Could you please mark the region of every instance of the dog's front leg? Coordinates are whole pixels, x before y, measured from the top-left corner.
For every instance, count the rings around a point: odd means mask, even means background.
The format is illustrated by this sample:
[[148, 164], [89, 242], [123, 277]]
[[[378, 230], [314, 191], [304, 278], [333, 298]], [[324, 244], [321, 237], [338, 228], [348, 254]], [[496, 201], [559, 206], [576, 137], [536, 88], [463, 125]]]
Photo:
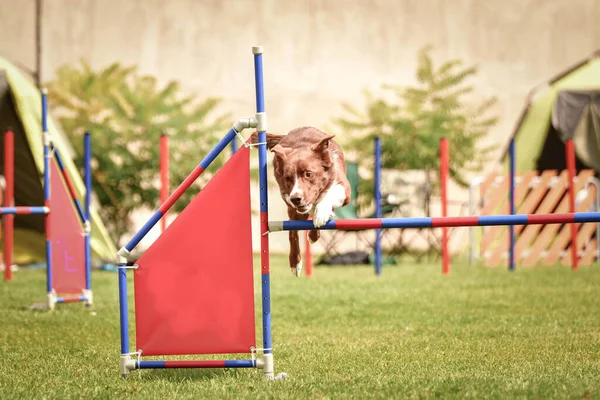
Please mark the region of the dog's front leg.
[[321, 199], [316, 205], [314, 210], [313, 223], [315, 227], [320, 227], [324, 225], [335, 215], [334, 210], [343, 205], [346, 199], [346, 191], [343, 185], [335, 182], [325, 193]]
[[[289, 231], [289, 241], [290, 245], [289, 260], [290, 269], [295, 276], [300, 277], [302, 270], [302, 260], [299, 241], [299, 236], [298, 231]], [[308, 214], [300, 214], [296, 212], [292, 207], [288, 207], [288, 215], [291, 220], [305, 220], [308, 218]]]

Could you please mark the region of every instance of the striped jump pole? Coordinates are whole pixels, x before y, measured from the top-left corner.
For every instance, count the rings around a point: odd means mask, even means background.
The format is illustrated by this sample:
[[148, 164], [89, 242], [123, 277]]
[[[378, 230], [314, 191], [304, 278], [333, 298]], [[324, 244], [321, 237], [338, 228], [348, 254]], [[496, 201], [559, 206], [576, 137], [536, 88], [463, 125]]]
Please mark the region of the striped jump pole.
[[0, 207], [0, 215], [22, 215], [43, 214], [47, 214], [51, 211], [48, 207], [40, 206], [19, 206], [15, 207]]
[[74, 205], [78, 215], [81, 223], [84, 224], [86, 220], [86, 217], [82, 206], [78, 198], [75, 188], [71, 179], [66, 169], [63, 161], [59, 151], [57, 147], [53, 146], [52, 151], [53, 152], [59, 168], [61, 175], [65, 181], [68, 189], [69, 194]]
[[269, 237], [265, 234], [268, 230], [268, 185], [266, 133], [267, 127], [267, 118], [265, 110], [263, 70], [262, 54], [264, 49], [260, 46], [252, 48], [254, 59], [255, 81], [256, 109], [256, 118], [258, 122], [257, 129], [258, 133], [259, 177], [260, 202], [261, 262], [262, 319], [263, 331], [263, 374], [266, 379], [274, 379], [274, 364], [272, 350], [271, 313], [270, 278]]
[[357, 230], [403, 228], [425, 228], [448, 227], [494, 226], [537, 225], [600, 222], [600, 212], [582, 212], [580, 213], [545, 214], [528, 214], [481, 216], [453, 217], [422, 217], [400, 218], [378, 218], [331, 220], [319, 228], [315, 228], [312, 221], [302, 221], [290, 220], [269, 222], [269, 232], [318, 229], [327, 230]]

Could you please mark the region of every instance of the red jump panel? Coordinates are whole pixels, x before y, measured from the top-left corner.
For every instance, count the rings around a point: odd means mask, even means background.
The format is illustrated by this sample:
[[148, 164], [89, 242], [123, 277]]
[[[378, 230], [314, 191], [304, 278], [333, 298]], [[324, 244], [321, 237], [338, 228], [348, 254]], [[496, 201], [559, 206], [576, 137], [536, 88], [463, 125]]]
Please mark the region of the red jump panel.
[[85, 265], [85, 240], [83, 229], [61, 173], [55, 159], [50, 160], [50, 186], [51, 194], [49, 206], [50, 212], [48, 219], [48, 225], [49, 238], [52, 243], [52, 275], [53, 289], [58, 293], [81, 293], [86, 286]]
[[142, 256], [137, 263], [139, 267], [134, 273], [136, 340], [136, 349], [141, 349], [144, 356], [164, 355], [248, 353], [255, 344], [255, 318], [252, 255], [249, 156], [249, 149], [243, 148], [235, 154]]

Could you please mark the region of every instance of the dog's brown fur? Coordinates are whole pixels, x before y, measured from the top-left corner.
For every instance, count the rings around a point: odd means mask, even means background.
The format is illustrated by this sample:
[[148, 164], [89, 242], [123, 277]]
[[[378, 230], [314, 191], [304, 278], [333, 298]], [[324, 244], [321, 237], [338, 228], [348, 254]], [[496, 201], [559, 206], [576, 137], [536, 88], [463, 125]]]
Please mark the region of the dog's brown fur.
[[[350, 185], [346, 177], [346, 169], [343, 152], [340, 146], [332, 140], [333, 135], [329, 135], [313, 127], [301, 127], [291, 131], [286, 135], [279, 135], [267, 133], [267, 148], [275, 154], [273, 162], [275, 177], [279, 187], [281, 196], [288, 206], [288, 217], [293, 220], [306, 220], [312, 215], [315, 226], [320, 227], [332, 216], [335, 208], [348, 204], [350, 200]], [[299, 275], [301, 267], [301, 258], [298, 231], [289, 231], [290, 250], [289, 259], [291, 270]], [[309, 237], [312, 243], [316, 242], [320, 237], [320, 230], [310, 230]], [[257, 142], [257, 133], [253, 133], [250, 140], [253, 144]]]

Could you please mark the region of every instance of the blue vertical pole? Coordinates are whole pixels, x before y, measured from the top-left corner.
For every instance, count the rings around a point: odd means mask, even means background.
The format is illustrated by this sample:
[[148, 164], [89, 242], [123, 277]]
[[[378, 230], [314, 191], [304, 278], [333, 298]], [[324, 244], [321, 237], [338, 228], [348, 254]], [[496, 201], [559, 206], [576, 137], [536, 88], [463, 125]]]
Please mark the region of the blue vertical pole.
[[[48, 133], [47, 114], [47, 89], [42, 89], [42, 136], [44, 151], [44, 206], [50, 208], [50, 212], [52, 212], [50, 205], [50, 140]], [[47, 266], [46, 270], [47, 286], [47, 292], [51, 293], [53, 288], [52, 275], [52, 248], [49, 229], [50, 227], [50, 214], [48, 213], [45, 217], [45, 228], [46, 250], [46, 258]]]
[[[510, 142], [509, 148], [510, 160], [510, 214], [513, 215], [515, 214], [515, 158], [515, 142], [513, 137]], [[509, 271], [515, 271], [515, 238], [514, 227], [512, 224], [509, 228]]]
[[127, 283], [127, 271], [125, 262], [118, 265], [119, 306], [120, 308], [120, 327], [121, 349], [121, 354], [126, 354], [130, 352], [129, 347], [128, 315]]
[[237, 144], [237, 139], [238, 138], [234, 137], [231, 142], [231, 147], [232, 155], [234, 155], [237, 151], [238, 147]]
[[85, 197], [85, 210], [84, 208], [86, 224], [88, 229], [85, 238], [85, 257], [86, 279], [86, 289], [91, 290], [91, 250], [90, 246], [91, 234], [91, 217], [90, 208], [92, 187], [91, 164], [91, 137], [90, 132], [86, 132], [84, 136], [84, 177], [86, 190]]
[[[381, 179], [381, 146], [380, 137], [375, 137], [375, 153], [374, 184], [375, 218], [382, 218]], [[381, 275], [382, 265], [381, 236], [382, 229], [376, 229], [375, 250], [375, 269], [376, 275]]]
[[[268, 209], [267, 164], [266, 131], [259, 122], [258, 131], [258, 142], [262, 144], [258, 145], [259, 157], [260, 210], [261, 254], [261, 279], [262, 301], [263, 345], [265, 354], [272, 354], [271, 317], [270, 288], [269, 253], [269, 235], [263, 234], [268, 231]], [[262, 47], [253, 47], [255, 74], [256, 103], [257, 119], [259, 114], [265, 114], [263, 75], [262, 52]]]

